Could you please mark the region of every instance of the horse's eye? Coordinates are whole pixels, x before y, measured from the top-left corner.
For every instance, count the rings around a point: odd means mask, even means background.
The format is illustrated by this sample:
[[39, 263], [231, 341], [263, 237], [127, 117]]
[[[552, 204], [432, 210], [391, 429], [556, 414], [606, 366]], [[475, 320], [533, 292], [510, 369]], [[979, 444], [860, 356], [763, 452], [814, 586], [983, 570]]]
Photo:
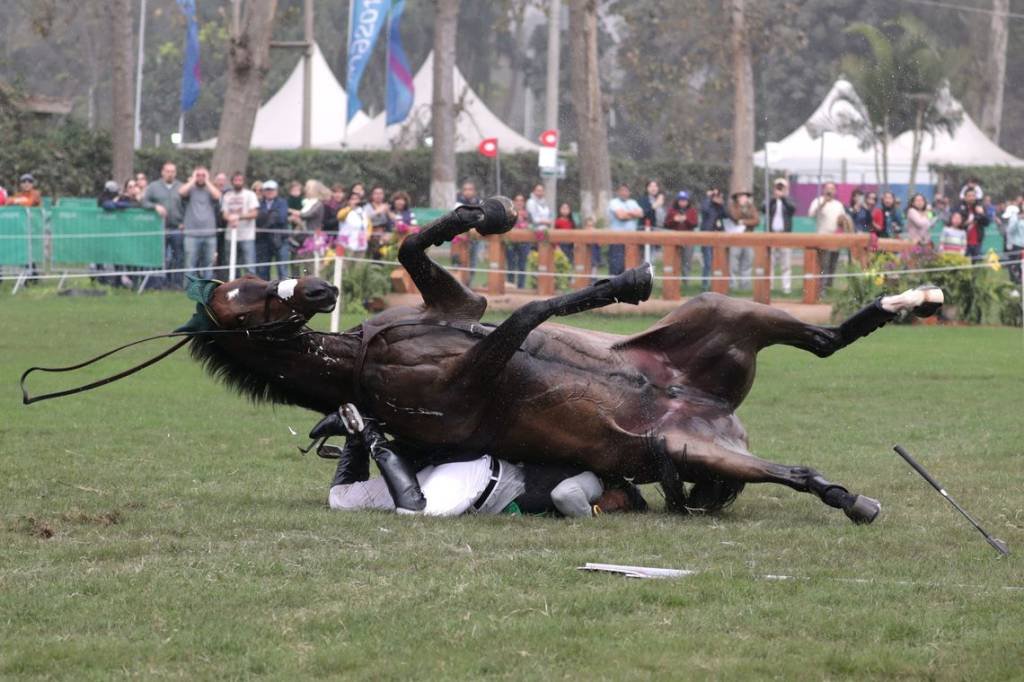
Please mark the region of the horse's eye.
[[247, 316], [243, 313], [244, 314], [239, 314], [236, 319], [237, 319], [237, 322], [241, 324], [245, 322]]

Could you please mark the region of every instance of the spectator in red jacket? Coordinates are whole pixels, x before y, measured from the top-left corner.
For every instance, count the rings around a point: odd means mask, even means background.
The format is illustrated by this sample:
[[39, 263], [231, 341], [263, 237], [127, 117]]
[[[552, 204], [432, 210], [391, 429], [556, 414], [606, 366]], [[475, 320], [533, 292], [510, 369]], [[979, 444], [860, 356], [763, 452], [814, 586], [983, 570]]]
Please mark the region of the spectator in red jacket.
[[[554, 222], [554, 229], [561, 230], [569, 230], [576, 229], [576, 225], [572, 213], [571, 205], [567, 202], [563, 202], [559, 207], [557, 216]], [[571, 263], [574, 257], [574, 244], [560, 244], [561, 249]]]
[[[668, 230], [687, 231], [694, 231], [699, 224], [699, 215], [697, 209], [693, 206], [688, 191], [680, 191], [666, 214], [664, 226]], [[688, 277], [695, 250], [694, 246], [683, 246], [682, 277]]]

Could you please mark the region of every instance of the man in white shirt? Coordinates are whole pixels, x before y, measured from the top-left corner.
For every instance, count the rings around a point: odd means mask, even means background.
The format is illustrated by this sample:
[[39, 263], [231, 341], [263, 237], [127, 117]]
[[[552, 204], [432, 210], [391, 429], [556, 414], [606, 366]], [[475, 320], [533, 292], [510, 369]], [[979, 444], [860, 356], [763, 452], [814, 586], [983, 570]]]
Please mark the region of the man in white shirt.
[[[773, 184], [772, 197], [765, 206], [765, 212], [768, 222], [768, 231], [773, 233], [792, 232], [792, 218], [795, 213], [795, 207], [788, 197], [789, 182], [784, 178], [777, 178]], [[780, 248], [773, 248], [771, 252], [772, 256], [772, 271], [779, 270], [781, 275], [782, 290], [784, 294], [790, 294], [792, 290], [791, 263], [792, 249]]]
[[[237, 263], [239, 267], [248, 266], [256, 262], [255, 233], [256, 218], [259, 212], [259, 200], [255, 193], [246, 187], [246, 179], [244, 173], [236, 172], [231, 177], [231, 188], [223, 193], [221, 200], [221, 209], [223, 217], [226, 222], [229, 236], [233, 231], [237, 240]], [[246, 267], [245, 271], [255, 274], [251, 267]], [[226, 248], [230, 248], [230, 240], [226, 240]]]
[[[836, 198], [837, 188], [834, 182], [829, 181], [823, 185], [823, 194], [812, 201], [808, 214], [816, 219], [816, 233], [821, 234], [836, 234], [842, 232], [840, 221], [846, 217], [846, 212], [842, 202]], [[838, 250], [818, 249], [820, 271], [823, 276], [821, 284], [822, 293], [826, 292], [832, 285], [839, 254]]]
[[[607, 208], [610, 221], [610, 227], [611, 231], [634, 232], [638, 230], [638, 219], [644, 216], [643, 210], [636, 201], [631, 198], [630, 189], [626, 183], [621, 183], [617, 189], [617, 196], [610, 201]], [[611, 275], [617, 275], [625, 272], [625, 246], [621, 244], [610, 244], [609, 249], [609, 271]]]
[[535, 186], [529, 198], [526, 203], [526, 209], [530, 219], [531, 228], [535, 230], [542, 229], [551, 229], [553, 224], [551, 209], [547, 203], [545, 197], [545, 188], [543, 184], [538, 183]]

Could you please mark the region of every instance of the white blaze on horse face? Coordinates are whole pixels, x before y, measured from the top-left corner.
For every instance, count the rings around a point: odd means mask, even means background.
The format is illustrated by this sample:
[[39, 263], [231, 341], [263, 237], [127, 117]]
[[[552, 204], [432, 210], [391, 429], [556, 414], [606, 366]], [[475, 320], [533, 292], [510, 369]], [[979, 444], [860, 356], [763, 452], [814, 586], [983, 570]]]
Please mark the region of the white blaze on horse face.
[[298, 281], [295, 279], [287, 279], [289, 280], [284, 280], [279, 283], [277, 289], [277, 294], [280, 299], [287, 301], [292, 297]]
[[239, 290], [236, 288], [228, 292], [226, 297], [229, 302], [234, 300], [239, 294]]

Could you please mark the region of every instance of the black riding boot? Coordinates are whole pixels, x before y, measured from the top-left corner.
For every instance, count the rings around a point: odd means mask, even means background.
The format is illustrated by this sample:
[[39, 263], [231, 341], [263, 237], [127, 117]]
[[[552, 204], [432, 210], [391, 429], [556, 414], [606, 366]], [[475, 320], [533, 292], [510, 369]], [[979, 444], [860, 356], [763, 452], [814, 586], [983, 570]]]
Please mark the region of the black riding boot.
[[426, 502], [414, 471], [400, 456], [389, 447], [384, 437], [372, 422], [367, 422], [362, 433], [366, 448], [379, 468], [397, 509], [419, 512], [425, 508]]
[[330, 487], [366, 481], [369, 477], [369, 455], [361, 434], [348, 435], [344, 448], [339, 448], [335, 446], [326, 444], [321, 446], [321, 450], [329, 449], [333, 455], [336, 452], [339, 461]]

